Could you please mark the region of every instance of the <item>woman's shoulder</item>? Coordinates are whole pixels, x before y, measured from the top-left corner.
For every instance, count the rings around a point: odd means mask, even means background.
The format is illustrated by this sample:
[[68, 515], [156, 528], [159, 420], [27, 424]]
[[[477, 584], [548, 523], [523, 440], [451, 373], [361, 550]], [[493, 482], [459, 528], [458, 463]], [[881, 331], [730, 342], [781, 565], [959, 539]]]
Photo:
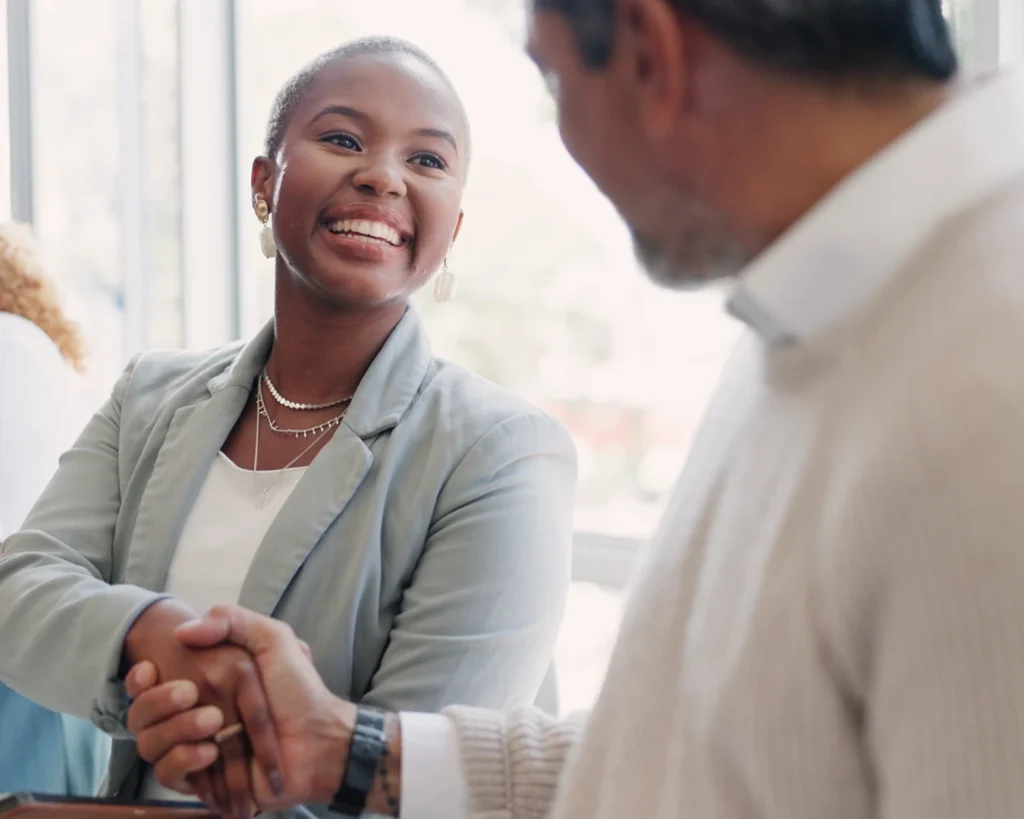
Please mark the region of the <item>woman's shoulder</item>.
[[515, 436], [528, 429], [534, 435], [559, 438], [568, 443], [569, 435], [563, 424], [547, 411], [507, 388], [449, 361], [436, 358], [432, 360], [418, 403], [423, 413], [433, 416], [432, 420], [439, 426], [458, 430], [468, 437], [481, 437], [490, 433], [498, 434], [504, 432]]
[[192, 387], [197, 391], [205, 391], [211, 379], [226, 372], [234, 362], [245, 342], [235, 342], [230, 344], [202, 351], [174, 349], [151, 350], [137, 354], [127, 366], [124, 376], [128, 383], [128, 389], [135, 395], [149, 393], [164, 393]]

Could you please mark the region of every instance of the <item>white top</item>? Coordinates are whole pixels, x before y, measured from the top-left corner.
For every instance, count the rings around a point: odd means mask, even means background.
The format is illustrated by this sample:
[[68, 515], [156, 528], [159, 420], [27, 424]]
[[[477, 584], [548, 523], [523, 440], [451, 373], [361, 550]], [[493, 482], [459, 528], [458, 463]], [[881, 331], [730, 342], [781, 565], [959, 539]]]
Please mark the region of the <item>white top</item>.
[[[239, 468], [224, 453], [217, 453], [184, 527], [168, 573], [166, 591], [182, 600], [201, 614], [216, 605], [237, 604], [245, 578], [258, 548], [270, 526], [307, 468], [255, 472]], [[191, 798], [160, 786], [149, 770], [143, 783], [142, 798], [180, 802]], [[256, 497], [269, 486], [268, 500], [262, 508], [257, 505]]]
[[[1018, 819], [1024, 802], [1024, 478], [1024, 384], [1020, 363], [1024, 332], [1024, 76], [1013, 72], [968, 90], [848, 178], [742, 274], [729, 307], [754, 330], [740, 347], [697, 439], [627, 613], [600, 698], [567, 772], [553, 729], [533, 713], [503, 717], [460, 709], [403, 723], [403, 818], [468, 817], [467, 782], [475, 815], [499, 819], [551, 814], [558, 819], [640, 816], [662, 819]], [[450, 757], [424, 749], [445, 747], [455, 724], [462, 771], [452, 780]]]
[[17, 315], [0, 311], [0, 541], [20, 528], [29, 511], [57, 469], [59, 456], [71, 445], [84, 422], [81, 398], [81, 382], [74, 371], [63, 359], [57, 347], [37, 325]]

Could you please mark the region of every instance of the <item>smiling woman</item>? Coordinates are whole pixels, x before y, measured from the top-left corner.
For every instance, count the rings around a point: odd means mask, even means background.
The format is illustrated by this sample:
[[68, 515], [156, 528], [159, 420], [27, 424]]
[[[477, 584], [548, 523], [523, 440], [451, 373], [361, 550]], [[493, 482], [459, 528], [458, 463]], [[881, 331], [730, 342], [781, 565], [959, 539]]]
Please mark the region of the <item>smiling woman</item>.
[[[192, 679], [230, 721], [255, 725], [267, 715], [249, 655], [227, 648], [198, 652], [180, 646], [173, 629], [214, 605], [235, 602], [287, 622], [308, 645], [319, 671], [339, 696], [395, 710], [436, 710], [455, 701], [502, 708], [533, 701], [548, 670], [567, 594], [575, 471], [574, 445], [561, 424], [507, 391], [433, 356], [409, 297], [435, 274], [459, 233], [469, 131], [461, 103], [437, 65], [411, 45], [370, 39], [318, 58], [284, 87], [273, 110], [264, 153], [252, 163], [251, 205], [265, 227], [261, 244], [274, 257], [275, 317], [248, 343], [205, 353], [150, 353], [135, 358], [70, 453], [20, 532], [5, 541], [0, 576], [0, 680], [55, 709], [89, 717], [112, 733], [125, 734], [120, 674], [132, 663], [149, 659], [164, 679]], [[239, 815], [249, 815], [249, 768], [239, 760], [218, 773], [197, 775], [186, 788]], [[131, 741], [115, 746], [107, 786], [122, 797], [176, 797], [139, 764]], [[276, 748], [253, 735], [254, 753], [272, 769]]]
[[[274, 239], [295, 283], [314, 288], [336, 303], [353, 305], [403, 301], [438, 269], [458, 235], [462, 217], [460, 208], [465, 175], [469, 131], [464, 110], [449, 81], [431, 59], [410, 44], [389, 39], [367, 39], [320, 56], [285, 86], [275, 103], [266, 140], [266, 155], [256, 159], [251, 172], [255, 203], [265, 202], [274, 224]], [[351, 178], [351, 185], [339, 190], [337, 178]], [[278, 281], [278, 298], [287, 282]]]

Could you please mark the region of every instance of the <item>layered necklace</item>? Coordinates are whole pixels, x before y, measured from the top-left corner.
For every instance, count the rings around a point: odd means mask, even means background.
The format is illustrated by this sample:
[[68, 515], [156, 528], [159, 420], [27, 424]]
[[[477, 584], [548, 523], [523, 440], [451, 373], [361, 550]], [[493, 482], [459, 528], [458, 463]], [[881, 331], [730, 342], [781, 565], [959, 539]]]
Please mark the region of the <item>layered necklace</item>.
[[[265, 366], [257, 383], [257, 418], [253, 467], [255, 491], [255, 506], [262, 510], [268, 503], [271, 490], [276, 486], [282, 475], [321, 441], [332, 428], [341, 424], [346, 415], [353, 396], [349, 396], [321, 404], [309, 404], [291, 401], [285, 398], [273, 383]], [[258, 467], [260, 428], [264, 419], [270, 430], [278, 434], [304, 438], [313, 437], [309, 444], [283, 467], [274, 471], [271, 481], [261, 489]], [[286, 408], [297, 411], [314, 411], [337, 407], [342, 407], [337, 415], [319, 424], [307, 428], [291, 429], [280, 427], [276, 424], [268, 412], [263, 393], [264, 384], [276, 403]]]

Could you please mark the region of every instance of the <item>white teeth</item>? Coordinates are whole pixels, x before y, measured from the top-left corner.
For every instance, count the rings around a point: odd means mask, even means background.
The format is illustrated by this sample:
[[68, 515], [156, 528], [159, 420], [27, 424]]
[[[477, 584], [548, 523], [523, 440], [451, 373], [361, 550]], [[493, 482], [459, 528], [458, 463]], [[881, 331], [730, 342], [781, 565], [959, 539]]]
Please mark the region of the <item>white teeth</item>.
[[341, 220], [326, 225], [332, 233], [341, 234], [352, 234], [385, 242], [393, 246], [399, 246], [402, 242], [400, 234], [392, 227], [382, 222], [365, 220]]

